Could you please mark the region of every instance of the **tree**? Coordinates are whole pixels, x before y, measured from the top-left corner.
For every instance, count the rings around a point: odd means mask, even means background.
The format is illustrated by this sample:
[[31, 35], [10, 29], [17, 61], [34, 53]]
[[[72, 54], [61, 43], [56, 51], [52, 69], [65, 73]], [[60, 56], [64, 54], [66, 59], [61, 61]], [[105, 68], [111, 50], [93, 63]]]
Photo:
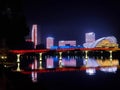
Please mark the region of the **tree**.
[[4, 1], [0, 1], [0, 28], [1, 26], [0, 35], [0, 41], [2, 42], [0, 46], [0, 48], [4, 46], [3, 45], [2, 43], [4, 42], [6, 46], [10, 49], [22, 49], [25, 42], [25, 35], [26, 37], [29, 33], [29, 29], [27, 25], [25, 17], [23, 13], [23, 9], [22, 4], [23, 6], [23, 1], [21, 0], [15, 0], [17, 1], [13, 0], [2, 0]]

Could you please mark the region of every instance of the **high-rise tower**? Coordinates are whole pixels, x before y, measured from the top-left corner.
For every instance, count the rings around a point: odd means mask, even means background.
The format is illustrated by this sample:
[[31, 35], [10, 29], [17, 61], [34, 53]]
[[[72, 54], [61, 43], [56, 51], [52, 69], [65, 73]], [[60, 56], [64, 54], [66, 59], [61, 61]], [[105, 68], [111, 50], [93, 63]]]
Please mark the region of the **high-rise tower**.
[[90, 33], [86, 33], [85, 36], [85, 41], [86, 43], [90, 43], [95, 41], [95, 33], [93, 32], [88, 32]]
[[32, 27], [32, 42], [34, 43], [34, 47], [35, 49], [38, 41], [37, 40], [37, 24], [34, 24]]
[[46, 40], [46, 48], [49, 49], [53, 46], [54, 46], [54, 38], [52, 37], [47, 37]]

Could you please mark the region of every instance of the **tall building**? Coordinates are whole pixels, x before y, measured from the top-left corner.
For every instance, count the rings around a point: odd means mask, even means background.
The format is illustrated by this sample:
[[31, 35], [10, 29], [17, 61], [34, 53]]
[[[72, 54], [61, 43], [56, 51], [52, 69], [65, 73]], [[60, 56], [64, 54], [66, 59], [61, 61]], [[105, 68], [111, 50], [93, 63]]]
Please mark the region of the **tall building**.
[[95, 41], [95, 33], [93, 32], [88, 32], [90, 33], [86, 33], [85, 36], [85, 41], [86, 43], [90, 43]]
[[58, 44], [58, 46], [65, 46], [65, 41], [59, 41]]
[[37, 24], [34, 24], [32, 27], [32, 41], [34, 44], [34, 48], [36, 48], [36, 46], [38, 43], [36, 42], [38, 42], [37, 38], [38, 40], [37, 35]]
[[54, 38], [52, 37], [47, 37], [46, 40], [46, 48], [49, 49], [53, 46], [54, 46]]
[[59, 41], [58, 43], [59, 45], [57, 46], [66, 46], [67, 45], [72, 46], [76, 46], [76, 41], [74, 40], [70, 40], [68, 41]]

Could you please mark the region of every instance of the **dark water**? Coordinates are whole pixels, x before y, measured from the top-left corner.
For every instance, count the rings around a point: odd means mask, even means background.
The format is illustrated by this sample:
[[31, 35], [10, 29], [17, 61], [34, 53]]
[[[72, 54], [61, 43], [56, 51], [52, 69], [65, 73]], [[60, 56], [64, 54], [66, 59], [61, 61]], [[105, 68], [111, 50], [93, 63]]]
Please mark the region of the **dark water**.
[[[88, 90], [107, 89], [111, 89], [113, 90], [120, 89], [120, 76], [119, 63], [119, 59], [106, 57], [88, 57], [86, 60], [85, 57], [73, 56], [66, 56], [62, 57], [62, 59], [57, 56], [48, 56], [42, 57], [42, 61], [38, 56], [23, 56], [20, 58], [20, 62], [16, 62], [16, 65], [11, 67], [1, 66], [0, 73], [0, 90], [20, 90], [24, 89], [31, 90], [68, 90], [70, 89], [75, 90], [90, 89]], [[81, 69], [82, 67], [86, 67], [85, 69]], [[62, 60], [62, 64], [61, 62], [60, 60]], [[41, 68], [42, 66], [42, 70]], [[43, 73], [42, 71], [43, 69]]]

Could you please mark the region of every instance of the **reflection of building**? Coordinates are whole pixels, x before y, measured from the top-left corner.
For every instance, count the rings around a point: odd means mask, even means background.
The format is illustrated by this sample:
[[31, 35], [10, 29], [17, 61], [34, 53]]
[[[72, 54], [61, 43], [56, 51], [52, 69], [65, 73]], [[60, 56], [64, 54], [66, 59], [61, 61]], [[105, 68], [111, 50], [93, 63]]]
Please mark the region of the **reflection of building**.
[[72, 46], [76, 46], [76, 41], [75, 40], [72, 40], [68, 41], [59, 41], [58, 45], [59, 43], [59, 46], [66, 46], [67, 45]]
[[85, 41], [86, 43], [90, 43], [95, 41], [95, 33], [93, 32], [88, 32], [90, 33], [86, 33], [85, 36]]
[[54, 38], [52, 37], [47, 37], [46, 40], [46, 48], [49, 49], [53, 46], [54, 46]]
[[88, 73], [90, 75], [94, 75], [96, 73], [96, 69], [94, 68], [88, 68], [87, 70], [86, 68], [86, 73]]
[[[31, 76], [33, 82], [37, 82], [37, 72], [32, 71]], [[33, 69], [31, 70], [36, 70], [37, 68], [37, 59], [35, 57], [34, 63], [33, 61], [31, 68]]]
[[108, 72], [115, 73], [117, 70], [117, 66], [114, 66], [110, 67], [103, 67], [105, 68], [101, 67], [100, 70], [104, 72]]
[[71, 66], [75, 67], [76, 65], [76, 59], [72, 58], [70, 60], [62, 59], [62, 65], [65, 66], [69, 66], [67, 67]]
[[110, 65], [114, 66], [118, 66], [119, 65], [119, 61], [117, 59], [113, 59], [111, 62], [108, 58], [108, 60], [96, 60], [100, 67], [101, 66], [112, 66]]
[[99, 39], [98, 39], [94, 42], [89, 43], [85, 43], [82, 45], [86, 48], [90, 48], [101, 47], [109, 47], [118, 48], [117, 40], [114, 36], [110, 36], [108, 37], [103, 37]]
[[87, 67], [86, 72], [87, 73], [90, 75], [94, 75], [96, 71], [95, 67], [96, 69], [96, 67], [100, 67], [100, 70], [104, 72], [114, 72], [114, 74], [117, 70], [117, 66], [119, 65], [119, 60], [117, 59], [113, 59], [112, 61], [108, 59], [106, 60], [99, 59], [95, 60], [94, 58], [89, 58], [86, 60], [82, 60], [84, 61], [83, 64]]
[[88, 58], [90, 59], [85, 59], [83, 60], [83, 64], [87, 67], [98, 67], [99, 65], [94, 58]]
[[53, 58], [47, 58], [46, 64], [46, 68], [53, 68], [54, 67], [54, 63]]
[[113, 59], [112, 61], [109, 59], [104, 60], [100, 59], [97, 59], [97, 60], [93, 58], [87, 58], [89, 59], [85, 59], [84, 58], [83, 63], [86, 67], [95, 67], [102, 66], [100, 67], [107, 66], [118, 66], [119, 64], [119, 60], [117, 59]]

